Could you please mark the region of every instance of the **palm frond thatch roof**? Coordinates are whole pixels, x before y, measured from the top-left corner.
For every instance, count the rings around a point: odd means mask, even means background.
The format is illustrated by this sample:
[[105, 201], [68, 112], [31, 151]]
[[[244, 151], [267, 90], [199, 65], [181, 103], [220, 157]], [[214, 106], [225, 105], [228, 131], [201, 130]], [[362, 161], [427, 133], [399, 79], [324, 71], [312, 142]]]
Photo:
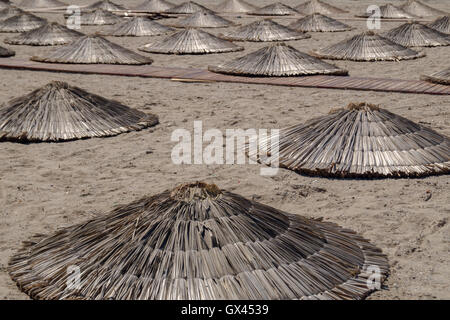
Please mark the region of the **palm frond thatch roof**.
[[53, 8], [68, 7], [67, 3], [57, 0], [24, 0], [20, 2], [18, 6], [22, 8], [30, 9], [45, 8]]
[[124, 6], [116, 4], [109, 0], [100, 0], [102, 1], [98, 1], [86, 7], [85, 6], [85, 10], [102, 9], [108, 11], [115, 11], [126, 10], [126, 8]]
[[396, 43], [400, 44], [407, 47], [426, 47], [445, 46], [450, 45], [450, 36], [430, 28], [423, 24], [416, 22], [408, 22], [390, 30], [382, 34], [385, 37], [391, 40]]
[[282, 3], [278, 2], [271, 4], [247, 13], [248, 14], [252, 15], [269, 16], [281, 16], [298, 14], [298, 12], [294, 9]]
[[16, 45], [46, 46], [50, 46], [67, 44], [74, 41], [81, 37], [85, 35], [54, 22], [53, 23], [49, 23], [38, 28], [21, 34], [13, 38], [7, 38], [4, 42], [9, 44]]
[[24, 11], [18, 8], [14, 7], [9, 7], [0, 11], [0, 21], [3, 21], [14, 16], [24, 13]]
[[80, 16], [80, 21], [81, 25], [112, 25], [123, 21], [121, 18], [108, 11], [102, 9], [98, 9], [92, 12], [83, 12]]
[[[50, 236], [36, 236], [24, 243], [23, 248], [11, 258], [8, 268], [9, 274], [22, 290], [34, 299], [139, 300], [215, 300], [360, 299], [371, 293], [367, 283], [372, 270], [368, 266], [378, 267], [382, 283], [389, 273], [388, 261], [380, 249], [352, 231], [329, 222], [323, 222], [284, 212], [202, 182], [194, 182], [120, 206], [108, 213], [81, 224], [63, 229]], [[67, 268], [74, 265], [83, 270], [79, 288], [67, 288], [68, 276]]]
[[255, 10], [257, 7], [243, 0], [223, 0], [215, 9], [215, 11], [221, 13], [246, 13]]
[[305, 39], [310, 38], [311, 36], [302, 32], [296, 31], [275, 22], [269, 19], [263, 19], [238, 28], [225, 34], [224, 38], [235, 41], [250, 41], [257, 42], [280, 41], [285, 41]]
[[165, 11], [165, 13], [176, 14], [192, 14], [198, 11], [205, 10], [203, 11], [215, 12], [210, 9], [209, 9], [204, 6], [197, 3], [193, 1], [189, 1], [181, 4], [177, 6], [171, 8]]
[[175, 27], [182, 28], [220, 28], [229, 27], [235, 24], [231, 21], [217, 15], [209, 11], [201, 10], [181, 20], [176, 21], [168, 25]]
[[357, 35], [333, 45], [312, 52], [316, 57], [335, 60], [369, 61], [393, 61], [406, 60], [418, 58], [425, 56], [425, 53], [412, 50], [374, 33], [371, 30]]
[[110, 30], [103, 32], [102, 35], [115, 36], [121, 37], [124, 36], [132, 36], [137, 37], [162, 35], [174, 31], [174, 29], [158, 23], [146, 17], [135, 17], [128, 20], [126, 20], [122, 23], [112, 26]]
[[198, 54], [221, 53], [238, 51], [242, 51], [244, 48], [237, 45], [229, 41], [225, 40], [199, 29], [186, 29], [169, 36], [163, 40], [145, 45], [139, 48], [139, 50], [152, 53], [175, 54]]
[[295, 21], [288, 25], [289, 28], [299, 31], [308, 32], [339, 32], [351, 30], [354, 28], [339, 21], [319, 13], [316, 13], [299, 19], [300, 20]]
[[72, 43], [40, 56], [35, 56], [30, 59], [32, 60], [41, 62], [54, 63], [90, 64], [115, 64], [136, 65], [151, 64], [153, 61], [149, 58], [136, 53], [107, 40], [99, 36], [84, 36]]
[[431, 28], [433, 29], [446, 34], [450, 34], [450, 16], [447, 15], [439, 18], [427, 25]]
[[234, 59], [233, 61], [221, 64], [217, 66], [209, 67], [210, 71], [228, 74], [239, 75], [262, 76], [292, 76], [325, 74], [328, 75], [347, 75], [348, 72], [328, 63], [299, 51], [294, 48], [283, 43], [277, 43], [263, 48], [240, 58]]
[[294, 7], [294, 9], [303, 14], [307, 15], [315, 13], [320, 13], [325, 15], [329, 15], [346, 13], [347, 11], [344, 10], [333, 6], [325, 2], [318, 0], [310, 0], [301, 4], [296, 7]]
[[402, 9], [407, 12], [413, 15], [420, 17], [439, 16], [444, 15], [449, 13], [436, 9], [421, 2], [416, 0], [408, 0], [405, 4], [401, 6]]
[[422, 79], [428, 81], [441, 84], [450, 85], [450, 67], [448, 68], [443, 70], [432, 74], [423, 76]]
[[[417, 18], [417, 17], [413, 15], [408, 13], [402, 9], [398, 7], [391, 4], [387, 4], [379, 7], [380, 11], [380, 18], [385, 19], [392, 19]], [[372, 16], [372, 13], [365, 12], [356, 16], [360, 17], [368, 17]]]
[[[279, 140], [279, 152], [266, 158], [259, 157], [253, 149], [248, 155], [252, 158], [257, 158], [262, 162], [274, 161], [276, 156], [281, 167], [296, 171], [302, 174], [341, 178], [355, 178], [420, 177], [437, 174], [448, 174], [450, 170], [450, 139], [428, 128], [373, 105], [365, 103], [351, 104], [346, 108], [335, 110], [327, 115], [312, 119], [305, 123], [281, 130]], [[263, 147], [268, 143], [264, 139], [259, 147]]]
[[142, 112], [128, 107], [113, 100], [109, 100], [76, 87], [69, 86], [67, 83], [54, 81], [24, 96], [12, 100], [0, 106], [0, 141], [31, 142], [58, 142], [97, 137], [113, 136], [123, 133], [143, 129], [158, 124], [158, 118], [152, 114], [146, 114]]
[[23, 13], [18, 15], [17, 15], [0, 22], [0, 32], [6, 32], [13, 33], [24, 32], [39, 28], [47, 23], [47, 20], [28, 13]]
[[0, 46], [0, 56], [1, 58], [14, 56], [15, 54], [15, 52], [11, 50]]
[[132, 9], [140, 11], [145, 11], [151, 13], [161, 13], [175, 6], [176, 5], [172, 3], [165, 0], [146, 0]]

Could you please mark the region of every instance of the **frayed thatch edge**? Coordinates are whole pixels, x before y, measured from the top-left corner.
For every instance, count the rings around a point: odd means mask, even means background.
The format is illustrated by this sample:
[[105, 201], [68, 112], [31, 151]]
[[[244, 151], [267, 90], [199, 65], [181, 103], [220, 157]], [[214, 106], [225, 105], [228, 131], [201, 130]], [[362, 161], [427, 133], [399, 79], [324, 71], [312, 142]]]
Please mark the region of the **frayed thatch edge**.
[[389, 58], [378, 58], [362, 59], [358, 59], [340, 58], [332, 56], [326, 55], [321, 54], [316, 51], [313, 50], [309, 52], [309, 54], [315, 57], [328, 60], [342, 60], [360, 62], [377, 62], [381, 61], [392, 62], [397, 62], [403, 60], [412, 60], [424, 57], [426, 56], [426, 53], [422, 51], [419, 51], [413, 50], [417, 52], [417, 54], [412, 56], [395, 57]]
[[227, 53], [234, 52], [243, 51], [245, 47], [238, 46], [235, 48], [221, 49], [212, 51], [198, 52], [175, 52], [165, 51], [149, 50], [144, 46], [142, 46], [138, 48], [138, 50], [143, 52], [155, 54], [161, 54], [182, 55], [195, 55], [214, 54]]
[[349, 73], [348, 70], [342, 69], [336, 66], [335, 67], [340, 70], [328, 71], [324, 70], [323, 72], [307, 73], [301, 73], [297, 72], [287, 73], [277, 75], [271, 74], [255, 74], [251, 73], [227, 71], [227, 70], [218, 66], [208, 66], [208, 70], [212, 72], [218, 73], [238, 76], [255, 77], [293, 77], [297, 76], [298, 77], [302, 77], [320, 75], [327, 75], [348, 76]]

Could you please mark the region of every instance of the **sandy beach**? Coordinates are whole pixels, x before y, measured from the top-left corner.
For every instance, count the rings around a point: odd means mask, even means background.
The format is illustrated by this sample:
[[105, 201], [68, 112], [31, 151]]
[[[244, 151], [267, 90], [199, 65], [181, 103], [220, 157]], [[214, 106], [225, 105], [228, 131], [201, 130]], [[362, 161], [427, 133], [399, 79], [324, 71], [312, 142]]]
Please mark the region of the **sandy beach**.
[[[387, 254], [392, 269], [385, 289], [370, 295], [369, 299], [450, 299], [450, 180], [447, 175], [415, 179], [345, 180], [303, 176], [281, 168], [277, 176], [260, 176], [261, 165], [174, 165], [170, 155], [175, 144], [171, 140], [172, 132], [179, 127], [192, 131], [194, 121], [203, 121], [203, 129], [217, 128], [223, 132], [227, 129], [268, 128], [284, 128], [327, 113], [334, 108], [343, 107], [352, 102], [366, 102], [376, 104], [411, 120], [430, 127], [443, 135], [450, 136], [450, 96], [390, 93], [362, 91], [283, 87], [226, 83], [188, 83], [159, 79], [72, 74], [0, 69], [0, 103], [26, 94], [54, 80], [63, 81], [145, 112], [150, 112], [159, 116], [160, 124], [152, 128], [103, 139], [92, 139], [62, 143], [21, 144], [8, 142], [0, 142], [0, 278], [0, 299], [29, 299], [10, 278], [6, 270], [10, 257], [21, 247], [21, 243], [35, 234], [50, 234], [61, 228], [80, 223], [144, 196], [156, 194], [181, 183], [202, 180], [287, 212], [314, 218], [322, 218], [358, 232]], [[405, 79], [419, 79], [421, 75], [435, 72], [448, 67], [450, 51], [448, 47], [417, 48], [426, 52], [426, 57], [410, 61], [370, 63], [366, 62], [332, 61], [338, 66], [348, 70], [351, 76]], [[287, 43], [305, 53], [342, 40], [366, 30], [366, 21], [345, 20], [365, 11], [368, 5], [402, 1], [346, 0], [329, 0], [328, 2], [351, 12], [342, 16], [343, 21], [355, 27], [353, 31], [333, 33], [311, 33], [311, 38]], [[262, 48], [269, 44], [244, 42], [245, 51], [221, 54], [179, 56], [141, 53], [152, 58], [155, 66], [206, 68]], [[2, 41], [16, 34], [0, 33], [0, 45], [16, 50], [16, 58], [26, 59], [55, 49], [51, 47], [9, 46]], [[164, 37], [152, 37], [106, 38], [137, 52], [137, 47]], [[423, 0], [429, 5], [450, 12], [450, 2], [446, 0]], [[261, 17], [228, 17], [239, 24], [246, 24]], [[65, 22], [61, 14], [38, 14], [50, 21]], [[91, 34], [109, 27], [82, 27], [81, 32]], [[397, 26], [402, 22], [382, 22], [382, 32]], [[128, 7], [138, 4], [141, 0], [115, 0]], [[218, 0], [197, 0], [212, 9]], [[292, 18], [277, 18], [273, 20], [286, 25], [292, 22]], [[213, 34], [225, 33], [227, 29], [210, 29]], [[270, 4], [272, 0], [257, 0], [259, 6]], [[286, 0], [287, 5], [297, 5], [304, 1]], [[89, 4], [93, 0], [82, 0], [76, 4]]]

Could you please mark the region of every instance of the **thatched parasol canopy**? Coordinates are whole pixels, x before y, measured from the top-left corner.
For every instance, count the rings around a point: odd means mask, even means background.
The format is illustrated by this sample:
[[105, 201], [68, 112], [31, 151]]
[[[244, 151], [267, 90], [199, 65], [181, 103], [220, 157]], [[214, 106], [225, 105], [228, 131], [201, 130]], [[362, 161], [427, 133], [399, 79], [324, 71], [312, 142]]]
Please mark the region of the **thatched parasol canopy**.
[[9, 7], [0, 11], [0, 21], [3, 21], [14, 16], [24, 13], [24, 11], [18, 8], [14, 7]]
[[151, 13], [161, 13], [175, 6], [176, 5], [172, 3], [165, 0], [145, 0], [144, 2], [137, 6], [132, 9], [140, 11], [145, 11]]
[[42, 27], [20, 34], [13, 38], [8, 38], [3, 42], [14, 45], [48, 46], [68, 44], [78, 39], [85, 35], [77, 31], [72, 30], [64, 26], [58, 24], [58, 23], [53, 22], [42, 26]]
[[264, 76], [289, 76], [312, 75], [322, 74], [347, 75], [348, 71], [340, 69], [335, 66], [308, 55], [299, 51], [294, 48], [283, 43], [276, 43], [234, 60], [230, 62], [221, 64], [213, 67], [209, 67], [210, 71], [228, 74], [239, 75]]
[[68, 6], [67, 3], [57, 0], [22, 0], [18, 6], [22, 8], [30, 9], [47, 8], [63, 8]]
[[[417, 18], [417, 17], [406, 12], [402, 9], [395, 6], [391, 4], [387, 4], [379, 7], [380, 11], [380, 18], [385, 19], [396, 19], [413, 18]], [[363, 12], [365, 13], [357, 15], [357, 17], [368, 17], [372, 16], [372, 13]]]
[[314, 13], [316, 14], [309, 15], [296, 21], [295, 21], [288, 25], [289, 28], [299, 31], [308, 32], [338, 32], [351, 30], [354, 28], [350, 26], [332, 18], [326, 16], [319, 13]]
[[427, 26], [433, 29], [446, 34], [450, 34], [450, 16], [444, 16], [442, 17], [437, 19], [429, 24]]
[[89, 93], [79, 88], [70, 86], [66, 83], [55, 81], [22, 97], [14, 99], [0, 106], [0, 141], [33, 142], [58, 142], [96, 137], [114, 136], [126, 132], [139, 130], [158, 124], [158, 118], [152, 114], [146, 114], [140, 111], [130, 108], [115, 101], [106, 99], [100, 96]]
[[116, 4], [112, 2], [109, 0], [103, 0], [96, 2], [89, 6], [85, 7], [85, 10], [102, 9], [108, 11], [115, 11], [126, 10], [126, 8], [121, 5]]
[[102, 33], [102, 35], [115, 36], [121, 37], [122, 36], [132, 36], [137, 37], [150, 36], [154, 36], [166, 34], [174, 30], [174, 29], [158, 23], [146, 17], [135, 17], [128, 20], [126, 20], [122, 23], [115, 25], [109, 30]]
[[176, 14], [192, 14], [198, 11], [202, 10], [211, 12], [215, 12], [193, 1], [189, 1], [181, 4], [177, 6], [171, 8], [165, 11], [165, 13]]
[[[120, 206], [108, 213], [81, 224], [62, 229], [51, 236], [38, 235], [24, 243], [24, 247], [10, 259], [8, 270], [12, 278], [24, 292], [35, 299], [188, 300], [237, 300], [314, 299], [362, 299], [372, 291], [367, 284], [373, 268], [380, 269], [380, 281], [384, 281], [389, 272], [387, 257], [376, 247], [352, 231], [329, 222], [323, 222], [284, 212], [202, 182], [194, 182]], [[77, 265], [81, 273], [80, 285], [76, 288], [67, 287], [69, 275], [67, 269]]]
[[256, 9], [256, 6], [247, 2], [243, 0], [223, 0], [215, 9], [215, 11], [221, 13], [246, 13], [252, 11]]
[[371, 31], [367, 31], [333, 45], [313, 52], [316, 57], [335, 60], [369, 61], [392, 61], [407, 60], [424, 57], [425, 53], [415, 51], [393, 42], [376, 34]]
[[346, 13], [347, 11], [341, 9], [319, 0], [310, 0], [305, 2], [294, 8], [296, 10], [301, 13], [305, 15], [307, 15], [315, 13], [320, 13], [325, 15], [329, 15]]
[[136, 65], [151, 64], [154, 60], [136, 53], [107, 40], [99, 36], [85, 36], [70, 44], [54, 50], [45, 55], [32, 57], [31, 60], [42, 62], [53, 63], [92, 64], [115, 64]]
[[212, 12], [208, 11], [201, 10], [181, 20], [176, 21], [168, 25], [175, 27], [182, 28], [220, 28], [229, 27], [235, 24], [231, 21], [221, 17]]
[[409, 22], [402, 25], [392, 29], [382, 34], [385, 37], [391, 40], [396, 43], [400, 44], [407, 47], [415, 47], [417, 46], [426, 47], [445, 46], [450, 45], [450, 36], [430, 28], [423, 24], [416, 22]]
[[310, 38], [311, 36], [302, 32], [298, 32], [275, 22], [269, 19], [263, 19], [238, 28], [233, 31], [231, 31], [224, 35], [224, 38], [235, 41], [250, 41], [257, 42], [280, 41], [285, 41], [305, 39]]
[[28, 13], [24, 13], [17, 15], [0, 22], [0, 32], [14, 33], [30, 31], [31, 30], [36, 29], [46, 24], [47, 24], [47, 20]]
[[407, 12], [413, 15], [420, 17], [439, 16], [444, 15], [449, 13], [436, 9], [416, 0], [408, 0], [405, 4], [401, 6], [402, 9]]
[[298, 12], [294, 9], [282, 3], [278, 2], [277, 2], [255, 10], [247, 13], [248, 14], [252, 15], [269, 16], [282, 16], [298, 14]]
[[[355, 178], [420, 177], [437, 174], [448, 174], [450, 170], [450, 139], [430, 129], [376, 106], [364, 103], [350, 104], [347, 108], [335, 110], [327, 115], [312, 119], [305, 123], [281, 130], [279, 140], [279, 152], [272, 157], [279, 160], [280, 166], [303, 174], [342, 178]], [[276, 159], [260, 158], [253, 151], [248, 155], [265, 163]], [[259, 147], [263, 147], [268, 143], [263, 139]]]
[[142, 46], [139, 50], [152, 53], [175, 54], [200, 54], [221, 53], [239, 51], [241, 51], [245, 49], [229, 41], [217, 37], [200, 29], [185, 29], [187, 30], [180, 31], [162, 40]]
[[108, 11], [102, 9], [98, 9], [92, 12], [83, 12], [80, 17], [80, 21], [81, 25], [111, 25], [122, 22], [123, 20], [119, 17]]
[[15, 52], [11, 50], [0, 46], [0, 58], [10, 57], [15, 55]]
[[426, 75], [422, 77], [422, 79], [428, 81], [441, 84], [450, 85], [450, 68], [448, 68], [441, 71], [434, 73], [430, 75]]

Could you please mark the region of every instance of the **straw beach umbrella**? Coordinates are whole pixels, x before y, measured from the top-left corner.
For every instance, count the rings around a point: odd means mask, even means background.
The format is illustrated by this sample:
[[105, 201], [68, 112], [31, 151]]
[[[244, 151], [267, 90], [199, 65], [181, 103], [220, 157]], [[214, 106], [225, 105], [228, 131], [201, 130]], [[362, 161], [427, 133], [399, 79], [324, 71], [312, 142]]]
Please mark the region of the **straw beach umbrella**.
[[47, 20], [28, 13], [24, 13], [17, 15], [0, 22], [0, 32], [16, 33], [29, 31], [40, 27], [47, 24]]
[[423, 24], [416, 22], [409, 22], [397, 27], [392, 29], [381, 35], [391, 40], [396, 43], [400, 44], [407, 47], [426, 47], [445, 46], [450, 45], [450, 36], [430, 28]]
[[431, 7], [419, 1], [415, 0], [408, 0], [405, 4], [401, 6], [402, 9], [407, 12], [411, 14], [419, 17], [440, 16], [444, 15], [449, 13]]
[[[417, 17], [413, 15], [408, 13], [402, 9], [395, 6], [391, 4], [387, 4], [379, 7], [380, 11], [380, 18], [385, 19], [396, 19], [413, 18], [417, 18]], [[371, 17], [373, 13], [369, 13], [365, 12], [362, 14], [356, 16], [358, 17]]]
[[67, 44], [76, 40], [85, 35], [81, 33], [58, 24], [58, 23], [53, 22], [42, 26], [42, 27], [20, 34], [13, 38], [5, 39], [5, 43], [16, 45], [46, 46], [50, 46]]
[[277, 23], [269, 19], [263, 19], [238, 28], [225, 34], [224, 38], [235, 41], [248, 41], [257, 42], [280, 41], [285, 41], [305, 39], [312, 37], [305, 33], [296, 31]]
[[450, 34], [450, 16], [444, 16], [442, 17], [437, 19], [427, 26], [433, 29], [446, 34]]
[[126, 10], [126, 8], [121, 5], [116, 4], [108, 0], [103, 0], [96, 2], [84, 8], [86, 9], [84, 10], [104, 9], [102, 10], [111, 11], [115, 11]]
[[18, 8], [14, 7], [8, 7], [10, 8], [6, 8], [0, 11], [0, 21], [3, 21], [14, 16], [19, 15], [24, 13], [24, 11]]
[[100, 96], [89, 93], [79, 88], [70, 86], [66, 83], [54, 81], [22, 97], [16, 98], [0, 106], [0, 141], [31, 142], [58, 142], [97, 137], [115, 136], [122, 133], [139, 130], [158, 124], [158, 118], [152, 114], [147, 114], [131, 108], [112, 100], [108, 100]]
[[[437, 174], [448, 174], [450, 170], [450, 139], [428, 128], [373, 105], [365, 103], [351, 104], [346, 108], [334, 110], [327, 115], [312, 119], [305, 123], [281, 130], [279, 140], [279, 152], [265, 159], [252, 152], [249, 156], [268, 163], [278, 160], [281, 167], [289, 169], [303, 174], [339, 178], [357, 178], [420, 177]], [[260, 142], [261, 149], [268, 144], [266, 139]]]
[[448, 68], [441, 71], [434, 73], [430, 75], [426, 75], [422, 77], [422, 79], [428, 81], [441, 84], [450, 85], [450, 68]]
[[283, 43], [277, 43], [268, 46], [242, 57], [226, 63], [221, 64], [217, 66], [209, 67], [210, 71], [228, 74], [238, 75], [263, 76], [290, 76], [313, 75], [321, 74], [324, 75], [348, 75], [347, 71], [308, 55], [299, 51], [294, 48]]
[[202, 10], [204, 11], [215, 12], [197, 3], [192, 1], [188, 1], [181, 4], [177, 6], [171, 8], [165, 11], [165, 13], [176, 14], [192, 14], [196, 12]]
[[51, 8], [64, 8], [68, 6], [67, 4], [61, 1], [57, 0], [23, 0], [18, 6], [22, 8], [30, 9]]
[[221, 17], [209, 11], [205, 11], [201, 10], [187, 17], [180, 21], [176, 21], [170, 24], [170, 26], [181, 28], [220, 28], [229, 27], [235, 24], [231, 21]]
[[127, 36], [139, 37], [148, 36], [154, 36], [166, 34], [170, 32], [174, 31], [174, 29], [158, 23], [146, 17], [134, 17], [119, 24], [115, 25], [109, 30], [101, 33], [103, 35], [120, 37]]
[[425, 53], [415, 51], [393, 42], [370, 31], [365, 32], [354, 36], [338, 43], [319, 50], [313, 51], [313, 55], [320, 58], [341, 60], [364, 61], [392, 61], [407, 60], [424, 57]]
[[310, 0], [305, 2], [294, 8], [294, 9], [303, 14], [307, 15], [315, 13], [320, 13], [325, 15], [342, 14], [348, 12], [346, 11], [319, 0]]
[[151, 64], [153, 61], [149, 58], [138, 54], [134, 52], [109, 41], [99, 36], [84, 36], [70, 44], [54, 50], [44, 55], [31, 57], [31, 60], [42, 62], [53, 63], [92, 64], [114, 64], [137, 65]]
[[245, 49], [229, 41], [217, 37], [200, 29], [186, 29], [169, 36], [163, 40], [148, 44], [145, 45], [139, 48], [139, 50], [152, 53], [171, 54], [203, 54], [220, 53], [240, 51]]
[[282, 3], [278, 2], [276, 3], [275, 3], [247, 13], [248, 14], [252, 15], [269, 16], [282, 16], [298, 14], [298, 12], [292, 8]]
[[102, 9], [98, 9], [92, 12], [83, 12], [80, 16], [80, 21], [81, 25], [112, 25], [123, 21], [121, 18], [108, 11]]
[[219, 4], [215, 9], [216, 12], [223, 13], [246, 13], [252, 11], [256, 9], [256, 6], [253, 5], [243, 0], [225, 0]]
[[11, 50], [0, 46], [0, 58], [10, 57], [15, 55], [15, 52]]
[[289, 28], [299, 31], [308, 32], [337, 32], [348, 31], [353, 29], [352, 27], [339, 21], [316, 12], [315, 14], [309, 15], [294, 22], [288, 25]]
[[145, 11], [151, 13], [161, 13], [175, 6], [176, 5], [172, 3], [165, 0], [145, 0], [144, 2], [137, 6], [133, 8], [134, 10], [141, 11]]
[[[380, 270], [380, 282], [384, 281], [389, 272], [388, 260], [381, 250], [354, 232], [329, 222], [323, 222], [284, 212], [206, 183], [194, 182], [120, 206], [108, 213], [78, 225], [63, 229], [50, 236], [38, 235], [23, 243], [23, 248], [10, 259], [8, 272], [20, 289], [35, 299], [140, 300], [214, 300], [359, 299], [366, 297], [372, 290], [368, 285], [372, 266]], [[68, 288], [68, 268], [75, 265], [82, 271], [79, 288]]]

